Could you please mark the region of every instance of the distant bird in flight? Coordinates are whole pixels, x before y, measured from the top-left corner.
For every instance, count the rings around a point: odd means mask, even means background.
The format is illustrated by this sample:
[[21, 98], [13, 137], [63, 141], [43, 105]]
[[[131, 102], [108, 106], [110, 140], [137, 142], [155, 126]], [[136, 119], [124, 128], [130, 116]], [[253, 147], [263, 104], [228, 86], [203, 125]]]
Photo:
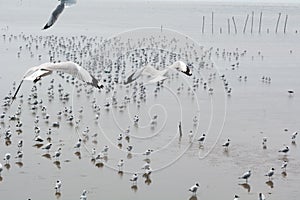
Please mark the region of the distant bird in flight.
[[66, 6], [69, 6], [77, 3], [75, 2], [78, 0], [59, 0], [60, 2], [60, 3], [51, 14], [50, 18], [46, 24], [43, 28], [43, 30], [50, 28], [57, 20], [59, 16], [63, 11]]
[[71, 61], [66, 61], [68, 62], [48, 63], [44, 63], [38, 66], [33, 67], [27, 70], [27, 71], [24, 75], [22, 80], [19, 85], [12, 99], [13, 100], [15, 99], [18, 92], [24, 80], [29, 80], [34, 82], [35, 83], [40, 80], [41, 80], [42, 77], [49, 75], [54, 71], [58, 71], [62, 72], [67, 73], [87, 83], [88, 84], [98, 88], [101, 89], [103, 88], [103, 85], [94, 77], [86, 70], [77, 64]]
[[153, 67], [154, 66], [147, 65], [139, 69], [134, 72], [129, 76], [127, 78], [124, 82], [125, 85], [130, 83], [142, 76], [146, 76], [150, 77], [150, 79], [146, 84], [156, 83], [157, 82], [162, 81], [168, 78], [166, 75], [169, 70], [171, 69], [175, 69], [189, 76], [193, 75], [192, 74], [190, 69], [184, 62], [180, 61], [176, 61], [171, 65], [162, 70], [158, 70]]

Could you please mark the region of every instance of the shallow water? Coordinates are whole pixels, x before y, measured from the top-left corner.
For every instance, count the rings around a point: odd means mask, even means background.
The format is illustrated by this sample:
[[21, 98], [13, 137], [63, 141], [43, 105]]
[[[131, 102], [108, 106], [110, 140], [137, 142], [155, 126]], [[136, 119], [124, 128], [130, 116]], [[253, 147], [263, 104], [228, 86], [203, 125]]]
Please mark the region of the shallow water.
[[[42, 85], [38, 87], [38, 96], [46, 103], [51, 119], [48, 125], [40, 119], [41, 136], [47, 137], [45, 133], [52, 121], [57, 121], [56, 113], [66, 106], [72, 106], [78, 118], [77, 110], [83, 105], [84, 111], [78, 133], [73, 126], [63, 122], [66, 117], [62, 116], [60, 129], [53, 128], [51, 156], [61, 146], [63, 151], [59, 166], [54, 164], [55, 159], [46, 159], [44, 150], [34, 147], [34, 115], [29, 111], [26, 98], [33, 84], [29, 82], [23, 84], [21, 91], [24, 95], [21, 119], [23, 123], [23, 132], [18, 136], [14, 129], [15, 122], [6, 120], [1, 126], [0, 157], [9, 151], [14, 157], [17, 150], [16, 144], [20, 139], [24, 140], [24, 156], [21, 167], [15, 164], [16, 159], [11, 159], [9, 171], [5, 167], [1, 175], [0, 196], [11, 199], [55, 199], [55, 183], [57, 179], [63, 180], [60, 199], [78, 199], [83, 189], [88, 190], [88, 199], [110, 198], [115, 199], [191, 199], [188, 188], [196, 182], [201, 184], [197, 199], [233, 199], [234, 194], [238, 194], [242, 199], [255, 199], [261, 191], [270, 199], [296, 199], [299, 195], [298, 185], [300, 181], [298, 139], [295, 144], [291, 144], [291, 134], [299, 129], [299, 74], [299, 37], [295, 32], [299, 26], [299, 4], [282, 6], [270, 5], [259, 6], [255, 5], [250, 6], [189, 3], [134, 2], [124, 3], [119, 2], [101, 3], [94, 0], [80, 1], [73, 7], [66, 9], [55, 25], [47, 31], [40, 31], [57, 2], [53, 1], [13, 1], [5, 2], [0, 0], [0, 21], [1, 35], [19, 35], [22, 31], [25, 35], [44, 36], [53, 34], [65, 37], [77, 36], [83, 34], [89, 37], [95, 36], [107, 38], [133, 28], [146, 27], [158, 27], [149, 31], [138, 30], [119, 35], [125, 42], [127, 37], [137, 38], [153, 34], [159, 35], [159, 28], [163, 24], [163, 30], [161, 34], [178, 38], [183, 42], [185, 37], [165, 28], [173, 29], [189, 36], [207, 49], [212, 48], [234, 52], [237, 47], [239, 52], [247, 51], [244, 57], [239, 57], [240, 67], [233, 70], [231, 66], [234, 62], [212, 54], [216, 69], [205, 68], [193, 71], [195, 77], [207, 79], [210, 73], [218, 71], [216, 78], [209, 85], [214, 88], [214, 94], [210, 95], [203, 89], [198, 90], [194, 98], [185, 91], [192, 81], [183, 75], [168, 81], [156, 99], [153, 94], [154, 86], [147, 86], [147, 99], [139, 109], [132, 101], [122, 113], [116, 108], [111, 108], [108, 112], [102, 109], [98, 123], [94, 122], [95, 113], [90, 106], [94, 97], [101, 106], [113, 95], [95, 91], [88, 97], [84, 92], [79, 98], [75, 94], [74, 87], [56, 74], [42, 80]], [[40, 49], [31, 58], [23, 39], [14, 39], [10, 42], [0, 39], [0, 59], [2, 71], [0, 75], [1, 98], [11, 90], [13, 80], [18, 82], [27, 68], [48, 61], [48, 47]], [[140, 175], [136, 192], [131, 187], [130, 178], [132, 173], [140, 172], [145, 158], [141, 153], [150, 148], [155, 151], [150, 157], [153, 172], [150, 176], [151, 183]], [[66, 91], [71, 93], [72, 99], [64, 104], [56, 98], [48, 103], [46, 91], [52, 78], [55, 78], [55, 92], [60, 82]], [[110, 146], [108, 158], [103, 167], [97, 167], [91, 161], [91, 148], [96, 147], [98, 153], [106, 145]], [[87, 125], [90, 129], [90, 135], [98, 133], [96, 140], [90, 137], [81, 150], [80, 159], [72, 148]], [[205, 34], [201, 34], [201, 19], [204, 14], [209, 19], [212, 10], [215, 14], [215, 34], [211, 34], [207, 26]], [[247, 26], [247, 34], [242, 35], [242, 29], [246, 14], [255, 11], [255, 27], [252, 36]], [[117, 146], [116, 137], [130, 125], [132, 137], [129, 143], [123, 140], [121, 149]], [[238, 34], [226, 34], [227, 18], [236, 17]], [[233, 93], [229, 98], [225, 95], [219, 77], [225, 74]], [[13, 134], [10, 145], [6, 145], [3, 134], [8, 125], [12, 126]], [[237, 178], [250, 168], [253, 173], [247, 185]], [[257, 34], [258, 15], [260, 11], [264, 12], [262, 35]], [[121, 157], [125, 160], [124, 172], [122, 176], [118, 174], [116, 165]], [[150, 116], [158, 114], [158, 124], [154, 130], [149, 127]], [[278, 12], [282, 12], [279, 34], [275, 35], [274, 30]], [[271, 182], [263, 175], [272, 167], [276, 168], [275, 175]], [[287, 34], [282, 33], [284, 14], [289, 14]], [[203, 149], [196, 140], [204, 132], [208, 133]], [[128, 160], [125, 148], [131, 143], [134, 147], [132, 158]], [[285, 143], [291, 149], [287, 156], [277, 153]], [[281, 172], [282, 159], [289, 161], [285, 177]], [[228, 138], [232, 139], [229, 149], [226, 153], [221, 145]], [[18, 100], [6, 111], [8, 115], [13, 115], [19, 102]], [[139, 114], [140, 120], [138, 129], [132, 123], [134, 114]], [[180, 141], [177, 126], [181, 119], [183, 127], [183, 136]], [[191, 144], [187, 135], [190, 130], [196, 132], [195, 139]], [[273, 78], [270, 84], [261, 82], [262, 75]], [[262, 149], [262, 137], [268, 137], [267, 149]], [[126, 88], [118, 86], [120, 98], [126, 94]], [[196, 115], [200, 118], [198, 126], [193, 126], [192, 118]], [[177, 89], [183, 82], [185, 90], [177, 95]], [[20, 57], [16, 57], [19, 45], [24, 47]], [[115, 61], [119, 57], [112, 53], [105, 55]], [[293, 89], [296, 93], [292, 97], [287, 94], [288, 89]], [[248, 76], [247, 81], [239, 81], [238, 76]], [[41, 61], [37, 59], [37, 54], [43, 55]], [[217, 33], [221, 26], [224, 33]], [[126, 74], [132, 69], [126, 66]], [[109, 44], [104, 50], [110, 52]], [[270, 28], [270, 34], [266, 33], [266, 28]], [[16, 11], [20, 15], [11, 15]], [[168, 46], [163, 51], [170, 51]], [[189, 44], [194, 43], [189, 38]], [[200, 52], [200, 46], [195, 45]], [[132, 63], [126, 58], [127, 63]]]

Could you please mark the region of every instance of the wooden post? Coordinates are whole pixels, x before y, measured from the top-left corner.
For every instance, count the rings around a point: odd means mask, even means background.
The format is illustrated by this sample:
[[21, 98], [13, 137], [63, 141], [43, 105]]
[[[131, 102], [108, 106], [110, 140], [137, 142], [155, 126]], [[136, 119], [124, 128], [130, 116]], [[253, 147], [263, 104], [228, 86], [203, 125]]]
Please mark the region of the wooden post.
[[260, 35], [261, 33], [262, 19], [262, 12], [260, 13], [259, 24], [259, 31], [258, 31]]
[[286, 29], [287, 25], [288, 15], [286, 15], [284, 27], [284, 35], [286, 33]]
[[251, 24], [251, 35], [253, 33], [253, 29], [254, 17], [254, 11], [252, 11]]
[[214, 32], [214, 12], [212, 12], [212, 35]]
[[277, 35], [279, 22], [280, 21], [281, 13], [279, 13], [278, 18], [276, 25], [275, 32]]
[[205, 16], [203, 16], [202, 21], [202, 34], [204, 34], [204, 30], [205, 20]]
[[179, 123], [178, 129], [179, 127], [179, 133], [180, 139], [182, 137], [182, 133], [181, 120]]
[[237, 34], [237, 29], [235, 21], [234, 16], [232, 16], [232, 20], [234, 25], [235, 30], [235, 34]]
[[244, 26], [243, 30], [243, 34], [245, 34], [247, 24], [249, 16], [249, 14], [247, 14], [247, 15]]
[[229, 18], [227, 19], [228, 25], [228, 34], [230, 34], [230, 19]]

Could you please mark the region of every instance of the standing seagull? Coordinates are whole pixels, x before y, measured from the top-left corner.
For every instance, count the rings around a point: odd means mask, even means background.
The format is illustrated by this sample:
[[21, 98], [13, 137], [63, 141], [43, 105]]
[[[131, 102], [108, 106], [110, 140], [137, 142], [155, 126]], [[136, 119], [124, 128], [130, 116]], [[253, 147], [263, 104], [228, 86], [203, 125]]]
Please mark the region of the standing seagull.
[[1, 173], [3, 170], [3, 166], [0, 162], [0, 176], [1, 178]]
[[130, 180], [134, 186], [135, 184], [136, 186], [138, 178], [138, 174], [135, 173], [135, 175], [134, 173], [130, 179]]
[[169, 70], [174, 69], [183, 73], [189, 76], [193, 75], [192, 74], [190, 69], [184, 62], [180, 61], [176, 61], [171, 65], [162, 70], [158, 70], [153, 67], [149, 65], [147, 65], [137, 70], [130, 75], [124, 82], [124, 84], [128, 84], [134, 81], [143, 75], [150, 76], [150, 80], [145, 84], [157, 83], [156, 82], [162, 81], [168, 78], [169, 77], [165, 76]]
[[287, 146], [283, 146], [285, 147], [281, 149], [277, 152], [283, 152], [281, 153], [287, 154], [289, 151], [289, 147]]
[[81, 196], [80, 195], [80, 200], [87, 200], [87, 194], [86, 196], [87, 192], [86, 190], [83, 190], [83, 192]]
[[43, 28], [43, 30], [50, 28], [57, 20], [59, 16], [63, 11], [65, 7], [66, 6], [71, 5], [76, 3], [76, 0], [60, 0], [60, 3], [51, 14], [50, 18], [46, 24]]
[[246, 172], [241, 176], [240, 175], [239, 179], [245, 179], [247, 184], [248, 180], [248, 179], [251, 175], [251, 170], [250, 170]]
[[196, 194], [196, 193], [199, 187], [199, 185], [197, 182], [196, 184], [189, 188], [189, 191], [193, 193], [195, 196]]
[[287, 167], [288, 162], [287, 161], [283, 161], [281, 168], [281, 170], [282, 168], [285, 172]]
[[60, 190], [62, 183], [60, 180], [57, 180], [55, 186], [56, 193], [60, 192]]
[[266, 199], [263, 193], [259, 193], [259, 200], [265, 200]]
[[103, 84], [102, 86], [99, 81], [94, 77], [86, 70], [77, 64], [71, 61], [66, 61], [68, 62], [50, 63], [44, 63], [38, 66], [33, 67], [27, 70], [27, 71], [24, 75], [22, 80], [19, 85], [13, 97], [11, 98], [14, 100], [24, 80], [29, 80], [34, 82], [35, 83], [40, 80], [41, 80], [42, 77], [49, 75], [54, 71], [59, 71], [70, 74], [71, 75], [85, 82], [90, 85], [91, 85], [100, 89], [103, 88]]
[[276, 169], [272, 168], [271, 168], [268, 173], [267, 173], [264, 175], [269, 177], [269, 179], [271, 179], [271, 178], [274, 174], [274, 170]]

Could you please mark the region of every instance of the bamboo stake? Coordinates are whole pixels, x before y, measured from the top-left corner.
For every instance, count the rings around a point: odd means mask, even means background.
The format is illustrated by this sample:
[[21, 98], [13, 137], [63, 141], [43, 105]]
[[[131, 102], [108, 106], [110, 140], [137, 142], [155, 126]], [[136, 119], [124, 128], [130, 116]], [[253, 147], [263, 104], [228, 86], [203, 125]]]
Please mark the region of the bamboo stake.
[[279, 22], [280, 21], [281, 13], [279, 13], [278, 18], [276, 25], [275, 32], [277, 35]]
[[249, 16], [249, 14], [247, 14], [247, 15], [244, 26], [243, 30], [243, 34], [245, 34], [247, 24]]
[[234, 16], [232, 16], [232, 20], [234, 25], [235, 30], [235, 34], [237, 34], [237, 29], [235, 21]]

